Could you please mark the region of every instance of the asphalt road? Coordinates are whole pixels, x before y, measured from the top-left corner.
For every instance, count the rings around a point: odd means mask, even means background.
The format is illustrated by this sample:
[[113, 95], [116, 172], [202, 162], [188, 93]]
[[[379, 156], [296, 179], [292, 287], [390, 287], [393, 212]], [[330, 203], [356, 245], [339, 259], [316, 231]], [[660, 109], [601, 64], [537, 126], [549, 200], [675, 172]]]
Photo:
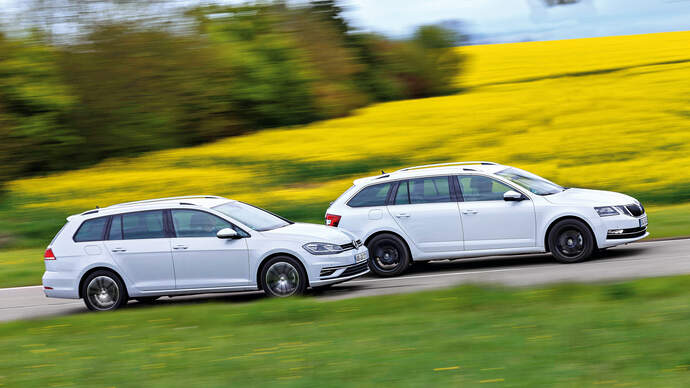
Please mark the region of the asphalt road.
[[[409, 292], [448, 287], [465, 283], [487, 283], [514, 286], [526, 286], [566, 282], [602, 282], [636, 278], [684, 274], [690, 274], [690, 239], [636, 243], [611, 249], [601, 257], [582, 263], [567, 265], [555, 263], [548, 254], [509, 256], [436, 262], [415, 267], [404, 276], [396, 278], [363, 277], [352, 281], [334, 286], [328, 290], [312, 293], [313, 297], [325, 300], [341, 299], [365, 296]], [[7, 321], [83, 313], [87, 312], [81, 300], [53, 299], [44, 297], [41, 286], [0, 289], [0, 321]], [[245, 292], [229, 294], [210, 294], [169, 298], [162, 298], [154, 304], [158, 305], [198, 303], [212, 301], [228, 303], [243, 303], [265, 298], [261, 292]], [[131, 301], [127, 308], [149, 308], [151, 307]]]

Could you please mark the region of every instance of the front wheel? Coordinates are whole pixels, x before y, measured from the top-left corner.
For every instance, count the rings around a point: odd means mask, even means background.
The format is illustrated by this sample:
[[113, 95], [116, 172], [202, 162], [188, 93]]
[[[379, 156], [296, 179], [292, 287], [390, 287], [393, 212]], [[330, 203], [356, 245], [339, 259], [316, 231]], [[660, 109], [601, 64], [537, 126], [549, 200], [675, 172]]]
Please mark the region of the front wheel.
[[280, 256], [271, 259], [264, 265], [260, 274], [260, 280], [262, 289], [268, 296], [275, 297], [285, 297], [303, 294], [307, 287], [308, 282], [306, 273], [299, 262], [294, 258], [286, 256]]
[[581, 221], [574, 219], [567, 219], [558, 222], [551, 230], [548, 237], [550, 250], [554, 258], [558, 261], [564, 263], [573, 263], [583, 261], [590, 257], [596, 248], [594, 238], [588, 227]]
[[99, 270], [90, 274], [84, 281], [82, 287], [82, 295], [85, 304], [89, 310], [96, 311], [112, 311], [127, 303], [127, 293], [124, 285], [120, 278], [112, 272], [107, 270]]
[[398, 276], [405, 272], [410, 264], [410, 256], [406, 246], [403, 240], [396, 236], [391, 234], [382, 234], [373, 238], [367, 245], [369, 252], [369, 266], [372, 271], [378, 275], [384, 277], [389, 277]]

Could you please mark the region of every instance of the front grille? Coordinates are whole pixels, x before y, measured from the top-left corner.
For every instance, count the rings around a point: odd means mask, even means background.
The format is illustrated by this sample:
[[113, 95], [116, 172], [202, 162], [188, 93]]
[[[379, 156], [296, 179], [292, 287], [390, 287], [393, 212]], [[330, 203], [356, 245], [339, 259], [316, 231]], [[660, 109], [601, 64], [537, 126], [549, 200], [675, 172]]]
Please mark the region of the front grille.
[[635, 204], [631, 204], [629, 205], [625, 205], [625, 207], [628, 211], [633, 217], [638, 217], [644, 214], [644, 208], [640, 205]]
[[368, 265], [367, 260], [363, 262], [346, 268], [346, 269], [339, 277], [341, 278], [350, 276], [361, 273], [367, 270], [368, 269]]
[[646, 232], [647, 227], [645, 225], [644, 227], [640, 227], [625, 229], [623, 229], [623, 233], [619, 234], [607, 234], [607, 239], [625, 239], [638, 237], [643, 236]]
[[346, 244], [340, 245], [340, 247], [344, 250], [349, 250], [358, 248], [362, 244], [360, 239]]

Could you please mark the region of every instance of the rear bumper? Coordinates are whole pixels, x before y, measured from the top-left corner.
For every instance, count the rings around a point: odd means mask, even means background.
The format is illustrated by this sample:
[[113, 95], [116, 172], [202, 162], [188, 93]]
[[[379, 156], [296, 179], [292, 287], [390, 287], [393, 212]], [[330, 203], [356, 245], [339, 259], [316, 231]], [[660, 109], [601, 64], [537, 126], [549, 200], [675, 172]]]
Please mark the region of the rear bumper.
[[74, 276], [71, 273], [66, 275], [58, 272], [45, 271], [42, 280], [44, 294], [48, 297], [56, 298], [79, 299], [78, 284], [75, 284]]

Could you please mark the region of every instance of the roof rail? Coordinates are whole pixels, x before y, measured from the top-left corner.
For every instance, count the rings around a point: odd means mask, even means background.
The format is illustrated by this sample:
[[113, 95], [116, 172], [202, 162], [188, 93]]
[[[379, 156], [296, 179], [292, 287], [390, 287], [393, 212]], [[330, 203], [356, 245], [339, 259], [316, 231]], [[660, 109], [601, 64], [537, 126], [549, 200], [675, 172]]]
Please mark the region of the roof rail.
[[202, 198], [215, 199], [224, 199], [224, 197], [212, 195], [193, 195], [191, 196], [185, 196], [169, 197], [154, 199], [145, 200], [129, 202], [121, 203], [108, 206], [108, 208], [115, 208], [120, 207], [131, 206], [141, 204], [160, 202], [166, 201], [186, 199]]
[[464, 162], [456, 162], [442, 163], [423, 165], [404, 168], [396, 171], [396, 172], [403, 171], [426, 168], [437, 167], [449, 166], [460, 165], [498, 165], [497, 163], [485, 161], [466, 161]]

